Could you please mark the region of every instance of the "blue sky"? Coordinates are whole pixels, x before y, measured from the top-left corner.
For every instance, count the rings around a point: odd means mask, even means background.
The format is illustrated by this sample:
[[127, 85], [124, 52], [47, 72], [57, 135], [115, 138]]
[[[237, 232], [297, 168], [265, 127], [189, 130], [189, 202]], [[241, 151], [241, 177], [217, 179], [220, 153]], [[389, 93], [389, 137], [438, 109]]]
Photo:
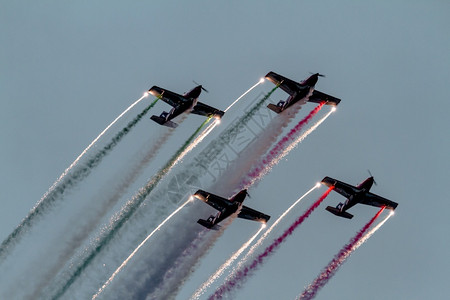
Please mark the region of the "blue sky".
[[[449, 293], [446, 270], [450, 267], [447, 251], [450, 242], [447, 232], [450, 193], [445, 188], [449, 173], [448, 103], [450, 58], [449, 17], [450, 5], [444, 1], [385, 1], [381, 2], [289, 1], [278, 3], [256, 1], [217, 3], [198, 1], [183, 3], [158, 1], [151, 3], [137, 2], [124, 4], [117, 2], [76, 3], [15, 1], [0, 4], [0, 65], [1, 132], [0, 237], [3, 241], [59, 176], [95, 137], [118, 115], [153, 84], [182, 93], [193, 87], [193, 79], [203, 84], [211, 92], [200, 97], [210, 104], [222, 109], [270, 70], [301, 81], [312, 72], [324, 73], [328, 77], [319, 79], [317, 89], [341, 98], [342, 102], [337, 112], [272, 171], [252, 193], [252, 204], [258, 201], [258, 209], [275, 216], [323, 177], [332, 176], [355, 185], [366, 178], [369, 168], [379, 184], [372, 191], [399, 203], [397, 214], [373, 237], [353, 255], [319, 295], [322, 299], [367, 298], [405, 299], [440, 298]], [[354, 207], [354, 220], [339, 220], [322, 209], [313, 215], [236, 296], [240, 298], [257, 297], [259, 286], [273, 286], [271, 297], [292, 298], [317, 275], [339, 249], [376, 212], [370, 207]], [[230, 254], [227, 245], [238, 247], [256, 228], [242, 229], [247, 223], [233, 224], [205, 259]], [[176, 149], [185, 138], [181, 130], [167, 145]], [[337, 194], [329, 196], [327, 206], [343, 200]], [[247, 235], [240, 241], [233, 241], [241, 232]], [[270, 89], [270, 83], [265, 83], [264, 89]], [[167, 108], [160, 103], [157, 110]]]

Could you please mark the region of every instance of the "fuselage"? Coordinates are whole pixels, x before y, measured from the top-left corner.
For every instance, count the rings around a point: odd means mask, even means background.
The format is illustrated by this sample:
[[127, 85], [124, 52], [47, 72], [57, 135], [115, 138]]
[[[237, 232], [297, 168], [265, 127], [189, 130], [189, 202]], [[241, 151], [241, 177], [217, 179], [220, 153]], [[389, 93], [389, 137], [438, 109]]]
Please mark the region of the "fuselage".
[[220, 213], [218, 217], [216, 219], [214, 223], [215, 224], [217, 224], [223, 220], [227, 218], [238, 211], [241, 207], [247, 195], [247, 190], [242, 190], [232, 198], [228, 201], [230, 201], [231, 205], [224, 210], [219, 212]]
[[356, 193], [347, 199], [343, 207], [342, 206], [342, 211], [345, 211], [350, 208], [359, 203], [365, 198], [367, 194], [370, 190], [374, 182], [374, 178], [371, 176], [355, 187], [357, 189]]
[[202, 90], [202, 86], [200, 85], [199, 85], [182, 95], [188, 100], [182, 104], [175, 108], [175, 107], [170, 111], [166, 121], [168, 121], [176, 117], [182, 113], [188, 111], [190, 112], [195, 106], [197, 102]]
[[311, 87], [314, 87], [318, 80], [318, 78], [320, 75], [321, 74], [318, 73], [314, 74], [309, 77], [301, 82], [300, 81], [300, 85]]
[[298, 91], [288, 97], [285, 107], [291, 106], [292, 105], [300, 101], [306, 103], [314, 91], [315, 84], [317, 83], [319, 75], [319, 73], [316, 73], [299, 83], [297, 83], [298, 87]]

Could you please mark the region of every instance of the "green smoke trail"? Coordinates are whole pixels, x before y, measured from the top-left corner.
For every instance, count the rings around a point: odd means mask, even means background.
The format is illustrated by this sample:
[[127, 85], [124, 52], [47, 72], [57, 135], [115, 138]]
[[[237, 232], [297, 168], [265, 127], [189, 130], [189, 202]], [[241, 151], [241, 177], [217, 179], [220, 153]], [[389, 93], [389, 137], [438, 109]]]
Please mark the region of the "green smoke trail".
[[64, 286], [57, 292], [53, 299], [56, 299], [62, 296], [65, 292], [91, 262], [114, 237], [115, 235], [126, 222], [136, 211], [140, 205], [157, 185], [159, 183], [175, 164], [179, 157], [205, 125], [210, 121], [211, 117], [209, 117], [202, 123], [186, 141], [159, 172], [142, 188], [139, 191], [125, 206], [121, 211], [120, 214], [115, 217], [114, 224], [103, 237], [100, 238], [95, 247], [85, 258], [82, 264], [78, 266]]
[[92, 157], [88, 161], [83, 164], [79, 164], [75, 170], [69, 174], [65, 176], [59, 184], [45, 195], [14, 230], [2, 243], [0, 246], [0, 263], [8, 254], [30, 228], [47, 212], [59, 201], [62, 200], [65, 193], [83, 180], [91, 173], [92, 169], [99, 165], [103, 158], [111, 152], [114, 148], [148, 112], [156, 103], [159, 99], [156, 99], [140, 113], [112, 138], [110, 142], [107, 144]]
[[[103, 236], [98, 238], [95, 247], [86, 255], [82, 262], [72, 273], [62, 288], [58, 290], [53, 299], [60, 298], [77, 279], [88, 266], [102, 250], [114, 237], [120, 229], [136, 211], [140, 205], [150, 194], [164, 177], [169, 172], [180, 156], [189, 145], [204, 126], [208, 123], [210, 119], [206, 119], [186, 141], [159, 172], [142, 188], [138, 192], [125, 206], [115, 218], [111, 222], [112, 224], [109, 230], [107, 230]], [[198, 155], [198, 159], [187, 167], [193, 172], [197, 172], [200, 174], [204, 172], [204, 168], [214, 161], [224, 149], [225, 145], [229, 144], [232, 139], [239, 134], [240, 130], [250, 121], [255, 114], [278, 87], [277, 85], [261, 99], [243, 116], [225, 131], [219, 135], [219, 137], [213, 141]]]

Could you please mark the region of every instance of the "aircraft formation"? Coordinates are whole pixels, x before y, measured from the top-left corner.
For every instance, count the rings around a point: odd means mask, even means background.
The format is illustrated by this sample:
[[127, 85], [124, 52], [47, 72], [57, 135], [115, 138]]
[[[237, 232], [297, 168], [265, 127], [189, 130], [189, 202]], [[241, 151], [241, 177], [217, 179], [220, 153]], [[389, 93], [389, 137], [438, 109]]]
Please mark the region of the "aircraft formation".
[[[264, 77], [279, 87], [290, 96], [285, 100], [280, 100], [276, 105], [271, 103], [266, 106], [279, 115], [296, 103], [303, 105], [309, 102], [314, 103], [325, 102], [326, 105], [336, 106], [340, 103], [341, 99], [335, 97], [316, 90], [315, 86], [319, 77], [326, 77], [322, 74], [318, 73], [313, 74], [301, 82], [297, 82], [274, 72], [270, 71]], [[165, 111], [159, 116], [153, 115], [151, 119], [161, 125], [176, 128], [177, 124], [170, 120], [185, 112], [220, 119], [225, 112], [198, 101], [202, 90], [207, 91], [201, 84], [183, 95], [155, 86], [149, 89], [149, 93], [172, 106], [170, 113]], [[345, 203], [340, 203], [335, 207], [328, 206], [326, 210], [338, 216], [349, 219], [353, 217], [347, 210], [358, 203], [378, 207], [384, 207], [388, 209], [395, 210], [397, 203], [369, 192], [374, 182], [375, 177], [371, 176], [357, 186], [353, 186], [338, 180], [326, 176], [321, 183], [329, 187], [333, 187], [335, 191], [347, 198]], [[206, 220], [201, 219], [197, 222], [208, 229], [218, 229], [218, 223], [236, 213], [238, 217], [265, 223], [269, 220], [270, 216], [244, 206], [242, 204], [247, 194], [247, 190], [242, 190], [230, 199], [226, 199], [222, 197], [199, 189], [193, 196], [218, 210], [216, 216], [212, 215]]]
[[[190, 199], [170, 214], [164, 210], [169, 216], [163, 222], [161, 216], [153, 215], [155, 224], [144, 224], [140, 216], [147, 215], [141, 211], [146, 208], [151, 210], [151, 205], [142, 205], [165, 175], [214, 128], [230, 107], [249, 91], [245, 93], [226, 109], [222, 110], [199, 101], [202, 91], [208, 92], [202, 85], [198, 84], [188, 92], [181, 94], [156, 86], [151, 87], [145, 95], [134, 103], [100, 134], [65, 172], [56, 183], [22, 222], [0, 246], [0, 264], [9, 258], [13, 249], [26, 234], [53, 207], [67, 195], [69, 190], [85, 179], [98, 164], [159, 100], [171, 106], [170, 110], [150, 117], [155, 126], [160, 126], [161, 140], [167, 139], [178, 125], [173, 119], [183, 114], [194, 114], [207, 118], [202, 124], [187, 140], [175, 154], [121, 209], [110, 221], [106, 229], [83, 249], [81, 259], [66, 269], [65, 264], [77, 249], [65, 248], [63, 244], [52, 246], [51, 251], [62, 258], [40, 262], [48, 272], [48, 277], [36, 277], [36, 283], [28, 288], [33, 295], [38, 295], [42, 298], [58, 299], [73, 291], [73, 282], [83, 280], [81, 275], [85, 273], [87, 268], [96, 268], [97, 263], [93, 263], [94, 259], [101, 260], [108, 255], [108, 247], [122, 236], [135, 240], [129, 244], [134, 247], [139, 239], [139, 245], [115, 272], [107, 273], [112, 275], [105, 283], [93, 298], [102, 292], [149, 238], [190, 201], [199, 201], [198, 207], [204, 207], [203, 202], [216, 210], [213, 214], [188, 219], [189, 224], [177, 238], [187, 236], [180, 247], [166, 248], [163, 257], [181, 259], [188, 251], [176, 250], [191, 245], [196, 246], [197, 240], [188, 238], [190, 233], [194, 235], [198, 232], [209, 232], [211, 236], [220, 234], [227, 225], [237, 217], [265, 224], [271, 220], [270, 212], [261, 212], [243, 204], [254, 182], [259, 181], [284, 155], [286, 149], [291, 149], [325, 120], [332, 110], [307, 130], [302, 129], [325, 104], [334, 108], [340, 104], [341, 99], [314, 89], [319, 78], [325, 76], [316, 72], [299, 83], [272, 71], [266, 74], [265, 79], [274, 84], [274, 88], [247, 111], [239, 120], [237, 127], [229, 126], [212, 144], [211, 149], [223, 149], [251, 117], [251, 115], [264, 108], [271, 93], [279, 88], [289, 95], [277, 103], [268, 103], [267, 108], [276, 115], [265, 129], [265, 136], [261, 139], [262, 143], [253, 145], [243, 159], [249, 160], [244, 167], [238, 167], [242, 174], [234, 180], [232, 171], [226, 176], [217, 176], [217, 185], [204, 190], [205, 186], [197, 185], [197, 190]], [[395, 211], [397, 203], [370, 192], [375, 181], [371, 173], [369, 178], [355, 186], [327, 176], [320, 182], [329, 188], [292, 226], [258, 257], [258, 262], [254, 266], [262, 262], [296, 227], [300, 225], [333, 189], [347, 199], [335, 207], [329, 205], [326, 210], [337, 216], [350, 219], [354, 216], [347, 211], [357, 204], [362, 204]], [[96, 142], [120, 117], [150, 93], [157, 98], [131, 121], [94, 155], [83, 164], [76, 164], [79, 160]], [[319, 104], [268, 151], [274, 140], [278, 139], [281, 130], [300, 108], [310, 103]], [[85, 227], [70, 226], [70, 232], [64, 231], [64, 236], [72, 236], [77, 238], [90, 234], [92, 226]], [[154, 272], [172, 274], [172, 260], [165, 263], [163, 258], [157, 258], [160, 268], [156, 267]], [[108, 208], [120, 198], [106, 199], [99, 203], [98, 211], [106, 214]], [[127, 229], [123, 225], [134, 217], [133, 224], [140, 224], [125, 233], [136, 232], [135, 236], [130, 237], [122, 232]], [[105, 215], [85, 215], [84, 222], [94, 224]], [[155, 229], [142, 243], [141, 237], [150, 227]], [[200, 130], [211, 118], [217, 119], [200, 134]], [[237, 282], [242, 284], [242, 277], [235, 282], [224, 284], [225, 288], [235, 287]], [[151, 150], [152, 155], [158, 151], [163, 143], [157, 142]], [[224, 181], [226, 187], [219, 191], [215, 189]], [[202, 152], [199, 156], [212, 160], [209, 155]], [[267, 231], [267, 235], [275, 224], [280, 221], [280, 216]], [[192, 172], [191, 164], [184, 169], [188, 172]], [[23, 263], [23, 270], [28, 271], [27, 263]], [[152, 262], [142, 262], [142, 267], [149, 263], [153, 267]], [[215, 243], [212, 238], [204, 243]], [[276, 125], [274, 130], [270, 130], [271, 125]], [[164, 238], [173, 241], [169, 235]], [[134, 214], [140, 208], [140, 214]], [[202, 171], [209, 168], [202, 166]], [[177, 194], [177, 199], [184, 196]], [[260, 154], [254, 155], [256, 149]], [[0, 288], [0, 299], [3, 294]], [[240, 161], [232, 161], [238, 165]], [[161, 198], [161, 203], [167, 198]], [[221, 298], [220, 292], [216, 298]]]

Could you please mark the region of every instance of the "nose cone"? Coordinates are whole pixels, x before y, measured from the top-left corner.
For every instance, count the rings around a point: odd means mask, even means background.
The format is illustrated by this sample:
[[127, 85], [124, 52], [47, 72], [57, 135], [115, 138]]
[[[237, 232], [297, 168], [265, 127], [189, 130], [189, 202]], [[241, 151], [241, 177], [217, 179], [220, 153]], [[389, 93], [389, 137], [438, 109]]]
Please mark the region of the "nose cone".
[[190, 98], [192, 98], [197, 99], [200, 95], [202, 90], [202, 86], [200, 85], [198, 86], [193, 89], [188, 93]]
[[318, 78], [320, 74], [318, 73], [311, 75], [306, 81], [306, 85], [311, 86], [309, 87], [314, 87], [318, 80]]
[[367, 191], [369, 191], [373, 185], [374, 183], [374, 177], [372, 176], [368, 178], [363, 182], [362, 187], [364, 189]]
[[245, 198], [248, 194], [247, 189], [245, 189], [241, 190], [238, 194], [239, 196]]
[[233, 197], [231, 201], [233, 202], [237, 202], [242, 203], [246, 197], [247, 193], [247, 190], [245, 189], [243, 190], [242, 190]]

